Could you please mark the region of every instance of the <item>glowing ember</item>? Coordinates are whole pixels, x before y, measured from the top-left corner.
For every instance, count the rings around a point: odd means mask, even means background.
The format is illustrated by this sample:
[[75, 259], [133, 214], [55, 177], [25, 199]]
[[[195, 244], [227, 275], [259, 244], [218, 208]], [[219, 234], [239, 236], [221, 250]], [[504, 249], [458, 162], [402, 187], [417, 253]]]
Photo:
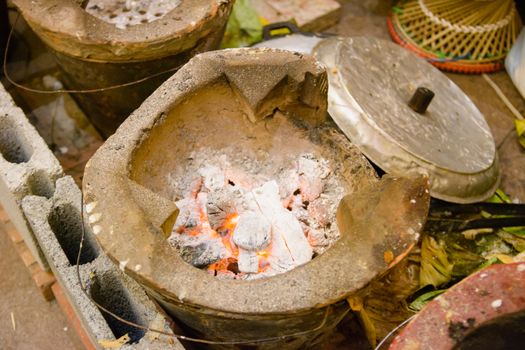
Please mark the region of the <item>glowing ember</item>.
[[[270, 276], [288, 271], [311, 260], [315, 251], [312, 247], [319, 247], [323, 237], [330, 228], [325, 202], [321, 195], [324, 187], [323, 179], [329, 174], [324, 160], [317, 160], [310, 155], [302, 155], [296, 164], [296, 168], [283, 173], [291, 174], [290, 179], [280, 179], [281, 185], [275, 180], [267, 180], [263, 182], [251, 181], [244, 175], [239, 176], [231, 169], [224, 170], [218, 167], [206, 165], [198, 169], [199, 178], [192, 181], [185, 198], [176, 202], [180, 212], [169, 240], [179, 251], [183, 259], [195, 266], [205, 268], [209, 273], [221, 278], [240, 279], [250, 279]], [[233, 180], [242, 182], [243, 186], [236, 184]]]

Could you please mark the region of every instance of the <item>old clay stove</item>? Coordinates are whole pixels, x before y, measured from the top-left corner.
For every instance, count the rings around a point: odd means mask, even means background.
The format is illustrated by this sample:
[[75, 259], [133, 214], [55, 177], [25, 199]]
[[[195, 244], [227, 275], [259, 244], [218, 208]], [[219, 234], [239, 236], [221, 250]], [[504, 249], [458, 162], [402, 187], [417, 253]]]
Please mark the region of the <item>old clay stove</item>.
[[[349, 310], [347, 299], [402, 258], [417, 241], [428, 209], [429, 196], [425, 179], [412, 180], [388, 178], [378, 181], [371, 166], [329, 119], [326, 112], [327, 77], [323, 68], [311, 57], [295, 53], [270, 49], [236, 49], [199, 54], [167, 81], [132, 114], [87, 164], [84, 179], [84, 202], [87, 219], [101, 246], [120, 268], [140, 283], [170, 314], [207, 339], [256, 345], [262, 348], [299, 348], [314, 344], [328, 334]], [[259, 242], [244, 252], [259, 261], [232, 277], [223, 279], [192, 260], [170, 242], [174, 236], [209, 234], [212, 239], [221, 241], [224, 223], [232, 213], [242, 214], [242, 205], [220, 215], [216, 231], [210, 216], [218, 214], [207, 206], [212, 193], [226, 188], [239, 190], [248, 196], [262, 186], [272, 187], [274, 197], [290, 183], [300, 177], [308, 187], [292, 186], [292, 196], [300, 197], [300, 206], [309, 208], [320, 198], [326, 198], [327, 215], [339, 236], [310, 261], [303, 261], [284, 271], [257, 279], [245, 278], [264, 269], [259, 249], [267, 245]], [[330, 173], [301, 171], [287, 179], [285, 173], [306, 159], [321, 161]], [[277, 215], [268, 214], [260, 209], [271, 227], [272, 239], [289, 234], [275, 223]], [[187, 224], [192, 214], [180, 201], [200, 205], [197, 223]], [[289, 220], [295, 209], [287, 202], [276, 210]], [[316, 178], [327, 179], [321, 190], [313, 191]], [[312, 233], [303, 224], [304, 241]], [[241, 258], [230, 250], [225, 256]], [[314, 196], [305, 199], [306, 192]]]
[[[32, 29], [50, 49], [63, 73], [64, 82], [70, 89], [81, 90], [103, 89], [97, 92], [72, 94], [102, 136], [107, 137], [112, 134], [124, 119], [134, 110], [165, 80], [170, 76], [172, 71], [185, 63], [197, 53], [218, 49], [233, 2], [229, 0], [173, 0], [171, 6], [158, 7], [151, 16], [149, 7], [155, 7], [151, 1], [147, 9], [137, 1], [73, 0], [13, 0], [24, 18]], [[134, 25], [124, 26], [110, 22], [109, 17], [120, 19], [123, 11], [130, 17], [141, 20]], [[117, 88], [106, 88], [135, 81], [145, 79], [139, 83]], [[107, 11], [111, 7], [117, 8], [109, 14], [101, 10], [104, 4]], [[90, 7], [85, 9], [81, 5]]]

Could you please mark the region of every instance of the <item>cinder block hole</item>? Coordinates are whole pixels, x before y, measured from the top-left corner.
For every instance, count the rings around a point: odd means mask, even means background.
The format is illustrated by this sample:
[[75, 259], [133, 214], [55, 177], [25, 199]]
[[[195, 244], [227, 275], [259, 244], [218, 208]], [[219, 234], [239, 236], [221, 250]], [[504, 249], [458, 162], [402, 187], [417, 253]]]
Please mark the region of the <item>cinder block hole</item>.
[[30, 160], [33, 151], [26, 139], [19, 131], [16, 125], [8, 119], [5, 119], [0, 122], [0, 152], [5, 160], [11, 163], [24, 163]]
[[[111, 273], [104, 273], [99, 275], [97, 274], [90, 290], [91, 297], [100, 305], [124, 319], [133, 323], [144, 325], [144, 323], [130, 300], [127, 290], [123, 286], [118, 277]], [[138, 342], [144, 336], [145, 331], [121, 322], [105, 312], [101, 311], [103, 316], [114, 335], [117, 339], [126, 334], [130, 336], [132, 342]]]
[[37, 196], [41, 196], [50, 199], [53, 195], [55, 190], [55, 186], [46, 173], [42, 171], [39, 171], [34, 173], [29, 176], [27, 181], [30, 193]]
[[[67, 203], [66, 205], [58, 206], [53, 209], [48, 218], [48, 222], [56, 237], [59, 243], [66, 255], [70, 264], [76, 266], [76, 262], [82, 235], [82, 223], [79, 211], [73, 206]], [[84, 243], [81, 252], [79, 264], [83, 264], [91, 262], [98, 256], [99, 252], [97, 245], [88, 235], [85, 235]]]

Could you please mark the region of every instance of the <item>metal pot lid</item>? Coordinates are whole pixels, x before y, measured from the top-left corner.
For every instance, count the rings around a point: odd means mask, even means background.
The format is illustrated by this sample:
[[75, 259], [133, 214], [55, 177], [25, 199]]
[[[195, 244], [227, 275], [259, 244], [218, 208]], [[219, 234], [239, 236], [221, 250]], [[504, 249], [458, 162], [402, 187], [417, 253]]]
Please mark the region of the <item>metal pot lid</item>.
[[[342, 38], [302, 34], [282, 23], [277, 26], [291, 29], [292, 35], [274, 38], [268, 35], [269, 39], [254, 46], [285, 49], [315, 55], [318, 60], [326, 66], [329, 79], [328, 112], [340, 128], [363, 153], [385, 172], [399, 175], [426, 174], [431, 180], [430, 192], [433, 197], [456, 203], [470, 203], [484, 200], [493, 194], [499, 183], [499, 171], [496, 147], [490, 130], [482, 114], [464, 92], [442, 73], [427, 62], [400, 46], [389, 41], [368, 37]], [[423, 87], [433, 92], [434, 97], [424, 113], [416, 113], [408, 104], [418, 87]]]
[[[395, 44], [381, 39], [364, 37], [348, 38], [333, 37], [321, 40], [313, 49], [313, 55], [327, 67], [329, 79], [329, 113], [340, 128], [363, 153], [386, 172], [399, 175], [424, 174], [429, 176], [431, 183], [431, 196], [451, 202], [466, 203], [484, 200], [492, 195], [499, 183], [499, 172], [496, 148], [491, 132], [483, 116], [470, 99], [450, 79], [424, 60]], [[435, 95], [425, 112], [417, 113], [408, 104], [418, 86], [432, 91]]]
[[305, 54], [312, 54], [314, 48], [320, 41], [324, 40], [323, 38], [315, 35], [307, 35], [295, 33], [287, 35], [269, 39], [269, 40], [258, 43], [251, 47], [259, 47], [279, 49], [298, 52]]

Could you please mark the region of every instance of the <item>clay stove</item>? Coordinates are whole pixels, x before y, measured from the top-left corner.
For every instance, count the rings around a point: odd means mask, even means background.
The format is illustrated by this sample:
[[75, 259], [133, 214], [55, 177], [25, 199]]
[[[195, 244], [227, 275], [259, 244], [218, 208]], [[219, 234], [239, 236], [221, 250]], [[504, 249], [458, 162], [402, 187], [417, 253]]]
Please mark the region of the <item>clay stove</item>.
[[[177, 69], [198, 53], [219, 48], [227, 20], [234, 2], [227, 0], [132, 0], [14, 0], [25, 20], [32, 29], [49, 48], [63, 74], [61, 78], [70, 90], [92, 90], [103, 89], [97, 92], [72, 95], [86, 113], [91, 122], [104, 138], [109, 137], [126, 118], [164, 81]], [[108, 88], [135, 81], [139, 83], [113, 88]]]
[[[207, 53], [197, 56], [166, 82], [139, 108], [99, 150], [85, 168], [84, 197], [87, 219], [101, 246], [124, 271], [139, 282], [169, 313], [201, 336], [212, 340], [257, 345], [261, 348], [300, 348], [317, 343], [334, 328], [349, 310], [346, 298], [360, 289], [402, 257], [416, 242], [428, 208], [428, 193], [421, 190], [421, 183], [406, 182], [406, 191], [397, 191], [391, 184], [401, 180], [389, 178], [379, 182], [368, 162], [328, 118], [326, 112], [326, 72], [313, 58], [294, 53], [269, 49], [239, 49]], [[377, 200], [339, 203], [344, 194], [358, 193]], [[427, 203], [414, 209], [412, 204], [417, 200]], [[355, 224], [348, 226], [341, 216], [352, 219]], [[385, 193], [384, 200], [378, 200], [374, 193]], [[273, 250], [294, 244], [278, 254]], [[236, 270], [229, 262], [236, 258]], [[209, 248], [213, 240], [218, 248]]]

